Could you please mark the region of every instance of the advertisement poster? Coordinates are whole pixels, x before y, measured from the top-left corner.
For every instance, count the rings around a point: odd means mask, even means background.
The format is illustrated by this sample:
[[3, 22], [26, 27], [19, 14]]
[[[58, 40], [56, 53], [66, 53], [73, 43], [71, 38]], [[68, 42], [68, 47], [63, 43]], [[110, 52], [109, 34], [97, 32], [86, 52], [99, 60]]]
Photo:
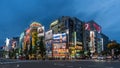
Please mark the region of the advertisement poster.
[[101, 32], [101, 27], [98, 25], [94, 23], [93, 25], [96, 31], [99, 33]]
[[90, 52], [93, 53], [95, 52], [95, 32], [94, 31], [90, 31]]
[[63, 34], [54, 34], [53, 37], [53, 42], [56, 43], [66, 43], [66, 33], [61, 33]]
[[83, 26], [85, 26], [85, 30], [90, 30], [90, 25], [91, 24], [87, 23]]
[[40, 27], [39, 26], [37, 30], [38, 34], [38, 37], [44, 36], [44, 26]]
[[46, 32], [45, 35], [45, 40], [49, 40], [52, 39], [53, 36], [52, 31], [53, 30], [50, 30]]
[[62, 58], [63, 58], [67, 57], [68, 53], [68, 50], [66, 44], [66, 33], [61, 33], [63, 34], [54, 34], [53, 37], [53, 57]]
[[49, 41], [46, 41], [45, 45], [46, 43], [46, 51], [47, 57], [52, 57], [52, 40], [47, 40]]

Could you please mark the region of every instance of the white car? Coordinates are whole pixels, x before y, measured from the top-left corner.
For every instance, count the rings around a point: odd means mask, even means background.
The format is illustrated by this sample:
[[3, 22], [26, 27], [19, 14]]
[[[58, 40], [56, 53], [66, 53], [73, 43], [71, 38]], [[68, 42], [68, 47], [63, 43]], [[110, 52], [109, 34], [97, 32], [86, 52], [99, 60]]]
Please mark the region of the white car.
[[98, 56], [97, 59], [100, 60], [104, 60], [107, 59], [103, 56]]

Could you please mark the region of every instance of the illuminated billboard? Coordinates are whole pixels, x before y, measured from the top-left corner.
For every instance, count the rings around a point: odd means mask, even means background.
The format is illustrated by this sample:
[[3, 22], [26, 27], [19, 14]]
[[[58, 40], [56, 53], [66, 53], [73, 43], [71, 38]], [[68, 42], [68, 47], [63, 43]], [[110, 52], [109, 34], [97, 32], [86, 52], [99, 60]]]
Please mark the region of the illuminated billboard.
[[53, 37], [53, 42], [56, 43], [66, 43], [66, 33], [61, 33], [63, 34], [54, 34]]
[[56, 20], [50, 24], [51, 27], [57, 24], [58, 24], [58, 22], [60, 21]]
[[89, 48], [90, 46], [90, 52], [93, 53], [95, 52], [95, 32], [94, 31], [90, 31], [90, 43]]
[[38, 34], [38, 37], [44, 36], [44, 26], [40, 27], [39, 26], [37, 30]]
[[89, 22], [91, 23], [85, 23], [84, 28], [84, 29], [89, 31], [92, 30], [96, 30], [99, 34], [101, 31], [101, 27], [97, 24], [93, 22]]
[[95, 23], [93, 25], [96, 31], [100, 33], [101, 31], [101, 27]]
[[63, 34], [54, 34], [53, 37], [53, 57], [60, 58], [64, 58], [68, 56], [68, 50], [66, 44], [66, 33], [61, 33]]
[[85, 26], [85, 30], [90, 30], [90, 23], [85, 23], [84, 28]]
[[52, 39], [53, 33], [52, 35], [52, 30], [50, 30], [46, 32], [45, 35], [45, 40], [49, 40]]
[[52, 57], [52, 40], [49, 40], [45, 42], [46, 46], [46, 54], [48, 57]]
[[14, 50], [17, 45], [17, 42], [16, 41], [12, 41], [12, 47]]

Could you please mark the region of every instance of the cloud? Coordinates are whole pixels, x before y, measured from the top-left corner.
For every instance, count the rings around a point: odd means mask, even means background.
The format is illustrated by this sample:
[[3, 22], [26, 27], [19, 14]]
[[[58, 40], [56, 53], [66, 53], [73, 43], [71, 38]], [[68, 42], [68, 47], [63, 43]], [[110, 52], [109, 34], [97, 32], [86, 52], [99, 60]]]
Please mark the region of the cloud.
[[[0, 12], [0, 37], [3, 36], [2, 38], [3, 40], [7, 37], [10, 37], [19, 36], [21, 32], [22, 32], [27, 28], [28, 28], [31, 23], [31, 22], [36, 21], [40, 22], [40, 23], [48, 28], [49, 28], [49, 23], [53, 21], [59, 17], [64, 16], [62, 15], [67, 15], [69, 16], [74, 13], [72, 12], [75, 10], [71, 10], [73, 4], [72, 5], [72, 1], [66, 0], [67, 1], [62, 0], [56, 1], [57, 0], [48, 1], [42, 0], [44, 1], [38, 0], [11, 0], [13, 1], [5, 0], [1, 0], [0, 3], [1, 3], [0, 6], [1, 11]], [[71, 7], [69, 7], [70, 5]]]
[[120, 7], [120, 1], [118, 0], [108, 0], [110, 1], [106, 0], [102, 0], [96, 1], [98, 0], [91, 0], [93, 1], [89, 0], [82, 0], [82, 3], [81, 0], [75, 0], [76, 6], [75, 5], [76, 12], [76, 16], [77, 16], [83, 20], [88, 21], [92, 19], [96, 21], [98, 24], [102, 26], [102, 29], [103, 33], [107, 34], [110, 38], [111, 39], [115, 39], [119, 41], [120, 43], [120, 40], [116, 37], [119, 37], [120, 32], [119, 25], [120, 27], [119, 23], [120, 17], [119, 11], [120, 13], [119, 5]]
[[[119, 11], [120, 1], [118, 0], [83, 0], [71, 0], [73, 1], [67, 0], [57, 0], [59, 1], [53, 0], [49, 0], [51, 1], [45, 0], [10, 0], [0, 0], [0, 10], [1, 8], [0, 15], [0, 38], [2, 35], [4, 40], [7, 37], [19, 36], [21, 32], [22, 32], [27, 28], [28, 28], [31, 23], [31, 22], [36, 21], [40, 22], [43, 25], [48, 29], [49, 28], [49, 24], [56, 19], [62, 16], [73, 16], [78, 18], [83, 21], [95, 20], [98, 24], [102, 26], [103, 32], [104, 33], [105, 33], [112, 38], [117, 39], [117, 38], [113, 36], [112, 37], [110, 32], [117, 32], [116, 37], [118, 34], [118, 32], [120, 32], [118, 23], [119, 25], [120, 15], [119, 16], [120, 9]], [[115, 27], [117, 28], [112, 28]]]

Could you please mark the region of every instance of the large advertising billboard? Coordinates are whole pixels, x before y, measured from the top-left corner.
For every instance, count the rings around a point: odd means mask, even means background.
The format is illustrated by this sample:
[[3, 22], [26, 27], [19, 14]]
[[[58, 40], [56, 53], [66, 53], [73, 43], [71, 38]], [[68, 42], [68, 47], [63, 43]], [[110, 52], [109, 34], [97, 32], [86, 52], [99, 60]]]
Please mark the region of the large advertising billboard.
[[61, 33], [63, 34], [54, 34], [53, 37], [53, 42], [56, 43], [66, 43], [66, 33]]
[[85, 23], [84, 28], [85, 26], [85, 30], [91, 31], [89, 30], [96, 30], [99, 34], [101, 32], [101, 28], [98, 24], [94, 23], [90, 24], [92, 23]]
[[53, 57], [56, 58], [64, 58], [68, 56], [68, 50], [66, 44], [66, 33], [61, 33], [63, 34], [54, 34], [53, 37]]
[[46, 32], [45, 35], [45, 40], [49, 40], [52, 39], [53, 36], [52, 31], [53, 30], [50, 30]]
[[95, 32], [94, 31], [90, 31], [90, 47], [89, 45], [90, 49], [90, 52], [93, 53], [95, 52]]
[[90, 24], [89, 23], [85, 23], [84, 28], [85, 26], [85, 30], [90, 30]]
[[40, 27], [39, 26], [37, 30], [38, 34], [38, 37], [44, 36], [44, 26]]
[[99, 33], [101, 32], [101, 27], [95, 23], [93, 25], [96, 31]]
[[46, 46], [46, 53], [47, 57], [52, 57], [52, 40], [49, 40], [45, 42]]
[[17, 42], [16, 41], [12, 41], [12, 49], [15, 49], [16, 45], [17, 47]]

